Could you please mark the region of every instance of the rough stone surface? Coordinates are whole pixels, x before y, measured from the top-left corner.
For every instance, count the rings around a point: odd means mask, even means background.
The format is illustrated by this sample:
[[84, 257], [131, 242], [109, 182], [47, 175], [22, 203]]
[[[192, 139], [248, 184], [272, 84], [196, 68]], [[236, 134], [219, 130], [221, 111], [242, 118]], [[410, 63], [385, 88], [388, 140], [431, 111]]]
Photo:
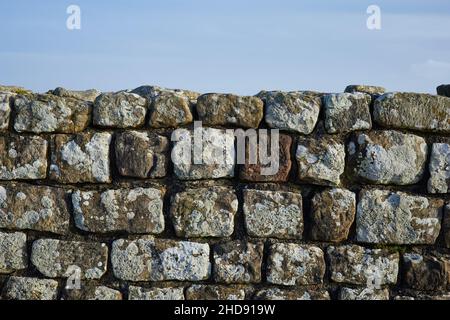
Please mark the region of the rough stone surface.
[[56, 300], [58, 292], [58, 282], [54, 280], [44, 279], [31, 278], [19, 277], [11, 276], [7, 282], [4, 289], [4, 298], [8, 300]]
[[112, 137], [111, 133], [105, 132], [88, 132], [75, 135], [55, 135], [53, 139], [50, 172], [50, 179], [63, 183], [79, 183], [83, 182], [100, 183], [106, 183], [111, 182], [110, 165], [110, 161], [109, 157], [110, 151], [110, 144]]
[[47, 149], [48, 145], [47, 140], [38, 136], [25, 136], [11, 135], [9, 136], [0, 136], [0, 180], [28, 180], [45, 179], [47, 168]]
[[440, 290], [445, 289], [448, 279], [447, 270], [445, 261], [432, 255], [423, 255], [416, 253], [406, 253], [403, 255], [404, 273], [403, 278], [406, 286], [412, 289], [426, 291]]
[[266, 237], [284, 239], [290, 239], [301, 238], [303, 233], [303, 222], [302, 197], [300, 193], [277, 191], [243, 190], [244, 203], [243, 210], [245, 218], [245, 222], [247, 233], [253, 237]]
[[89, 282], [87, 283], [83, 282], [80, 289], [65, 288], [63, 298], [63, 300], [122, 300], [122, 295], [120, 291], [105, 286], [97, 285], [93, 284]]
[[176, 234], [181, 237], [226, 237], [231, 235], [234, 230], [234, 217], [238, 208], [238, 200], [236, 194], [230, 189], [222, 187], [212, 187], [208, 188], [191, 189], [178, 193], [172, 197], [170, 212]]
[[83, 90], [71, 90], [60, 87], [58, 87], [53, 90], [49, 90], [51, 91], [47, 92], [56, 96], [67, 98], [73, 98], [93, 103], [95, 100], [101, 93], [95, 89]]
[[16, 230], [27, 230], [44, 231], [59, 234], [66, 234], [69, 229], [70, 214], [67, 207], [66, 198], [66, 191], [60, 188], [43, 186], [38, 186], [23, 184], [11, 184], [5, 187], [0, 186], [0, 228], [4, 228]]
[[310, 290], [306, 288], [290, 289], [270, 288], [266, 288], [268, 289], [263, 289], [256, 292], [255, 297], [256, 300], [330, 300], [330, 294], [325, 290]]
[[105, 243], [86, 242], [68, 241], [64, 241], [52, 239], [39, 239], [34, 241], [32, 246], [31, 261], [38, 271], [47, 277], [54, 278], [66, 278], [79, 275], [81, 279], [99, 279], [106, 273], [108, 258], [108, 249]]
[[238, 96], [230, 94], [223, 94], [211, 93], [198, 96], [196, 109], [200, 120], [206, 125], [212, 126], [229, 125], [237, 126], [245, 128], [257, 128], [263, 117], [263, 110], [264, 108], [262, 100], [257, 97], [249, 96]]
[[245, 300], [245, 292], [243, 289], [236, 287], [229, 287], [217, 285], [191, 285], [186, 291], [186, 299], [189, 300]]
[[264, 247], [262, 243], [250, 243], [239, 241], [233, 241], [214, 246], [214, 278], [217, 283], [257, 283], [261, 281], [261, 267]]
[[368, 94], [373, 95], [381, 95], [385, 93], [385, 88], [378, 86], [358, 85], [350, 85], [345, 88], [345, 92], [348, 93], [355, 93], [359, 92]]
[[128, 299], [131, 300], [184, 300], [184, 293], [183, 287], [178, 287], [156, 288], [145, 288], [134, 286], [130, 286], [129, 289]]
[[183, 96], [190, 101], [191, 106], [196, 104], [197, 98], [201, 95], [198, 93], [193, 91], [181, 89], [172, 89], [164, 88], [157, 86], [144, 85], [139, 87], [132, 90], [131, 93], [135, 93], [145, 98], [150, 102], [154, 100], [160, 95], [168, 93], [171, 93]]
[[11, 273], [15, 271], [27, 268], [28, 264], [26, 242], [26, 234], [18, 232], [14, 233], [6, 233], [0, 232], [0, 274], [7, 273]]
[[325, 127], [328, 133], [343, 133], [358, 130], [368, 130], [372, 128], [371, 116], [369, 106], [370, 108], [371, 99], [370, 95], [362, 93], [339, 93], [335, 94], [325, 95], [323, 99], [324, 100], [325, 118]]
[[357, 210], [356, 226], [357, 240], [361, 242], [368, 243], [399, 244], [434, 244], [439, 234], [441, 224], [443, 200], [429, 198], [407, 194], [407, 193], [373, 189], [374, 190], [364, 190], [360, 192], [359, 200]]
[[114, 275], [119, 279], [131, 281], [161, 281], [165, 280], [196, 281], [205, 280], [209, 278], [211, 271], [211, 265], [209, 259], [209, 245], [194, 242], [154, 239], [150, 237], [133, 240], [120, 239], [113, 242], [112, 246], [111, 259]]
[[447, 204], [445, 207], [444, 213], [443, 226], [444, 242], [447, 248], [450, 248], [450, 204]]
[[14, 108], [16, 114], [14, 124], [14, 129], [19, 132], [48, 133], [46, 132], [69, 133], [81, 132], [89, 125], [91, 116], [91, 104], [84, 101], [72, 98], [64, 98], [48, 94], [44, 95], [37, 94], [35, 95], [19, 95], [14, 98]]
[[160, 178], [166, 176], [168, 165], [169, 167], [169, 141], [166, 137], [150, 132], [127, 131], [116, 134], [115, 140], [115, 148], [116, 166], [119, 172], [122, 176], [138, 178]]
[[314, 129], [318, 119], [321, 106], [321, 99], [317, 96], [300, 92], [263, 91], [256, 95], [263, 100], [265, 104], [265, 120], [269, 127], [305, 134], [310, 134]]
[[1, 131], [5, 131], [8, 129], [10, 121], [11, 107], [12, 101], [14, 96], [15, 95], [7, 92], [1, 92], [0, 90], [0, 133]]
[[313, 240], [322, 241], [338, 242], [346, 240], [349, 234], [350, 228], [354, 221], [356, 208], [356, 197], [354, 193], [345, 189], [334, 188], [332, 189], [327, 189], [314, 195], [311, 202], [311, 237]]
[[338, 296], [338, 300], [389, 300], [389, 290], [387, 289], [360, 288], [350, 288], [344, 287], [340, 289]]
[[319, 139], [300, 139], [296, 153], [296, 157], [298, 165], [298, 177], [301, 182], [309, 182], [315, 184], [336, 186], [340, 185], [340, 177], [343, 173], [345, 169], [345, 149], [344, 145], [332, 138], [326, 137], [322, 137]]
[[[250, 155], [251, 149], [249, 140], [246, 143], [246, 147], [245, 152], [246, 156], [245, 160], [245, 164], [240, 167], [240, 179], [255, 182], [284, 182], [288, 180], [292, 164], [291, 159], [291, 153], [292, 137], [282, 134], [278, 136], [278, 149], [273, 149], [274, 150], [278, 150], [278, 156], [273, 155], [271, 151], [267, 152], [266, 156], [270, 158], [274, 156], [275, 162], [265, 161], [261, 161], [258, 150], [262, 147], [261, 143], [256, 144], [255, 153], [256, 162], [252, 163]], [[274, 139], [268, 134], [267, 145], [272, 151], [272, 145], [271, 144]]]
[[439, 132], [446, 133], [450, 132], [450, 98], [446, 97], [426, 94], [410, 93], [386, 93], [375, 100], [374, 107], [374, 121], [380, 125], [386, 127], [404, 129]]
[[431, 156], [429, 165], [430, 177], [428, 181], [428, 192], [433, 193], [446, 193], [450, 192], [450, 145], [445, 143], [434, 143], [432, 146]]
[[348, 166], [354, 174], [356, 178], [368, 183], [382, 184], [407, 185], [417, 183], [422, 179], [426, 165], [428, 150], [426, 142], [422, 137], [410, 134], [405, 134], [395, 131], [374, 131], [367, 133], [361, 133], [354, 136], [348, 144], [348, 149], [349, 159]]
[[153, 98], [150, 107], [150, 112], [149, 123], [150, 127], [157, 128], [175, 127], [190, 124], [193, 120], [193, 116], [191, 110], [190, 100], [183, 94], [171, 92], [165, 92]]
[[94, 125], [104, 127], [127, 128], [133, 128], [138, 127], [144, 124], [146, 114], [148, 107], [147, 100], [136, 94], [124, 92], [120, 92], [118, 93], [104, 93], [97, 97], [94, 103], [93, 112], [93, 121]]
[[156, 234], [161, 233], [164, 229], [163, 200], [163, 191], [153, 188], [136, 188], [132, 189], [112, 189], [101, 192], [93, 191], [83, 191], [77, 190], [72, 195], [72, 201], [75, 225], [80, 229], [85, 231], [103, 233], [117, 231], [125, 231], [129, 233], [152, 233]]
[[436, 90], [438, 95], [443, 96], [450, 97], [450, 85], [446, 84], [448, 85], [442, 85], [438, 86]]
[[205, 179], [213, 179], [229, 177], [234, 177], [235, 161], [234, 136], [233, 132], [227, 132], [223, 130], [211, 128], [198, 129], [198, 140], [194, 131], [185, 129], [178, 129], [172, 137], [172, 140], [175, 141], [171, 152], [175, 175], [182, 180]]
[[291, 243], [277, 243], [270, 246], [270, 254], [268, 260], [267, 282], [274, 284], [290, 286], [297, 285], [301, 285], [318, 284], [322, 283], [325, 272], [325, 264], [323, 251], [318, 247], [310, 245], [302, 245]]
[[331, 280], [335, 282], [362, 285], [372, 288], [376, 288], [383, 285], [394, 284], [397, 282], [397, 276], [399, 268], [399, 253], [390, 253], [381, 249], [369, 249], [356, 245], [344, 245], [339, 247], [332, 246], [328, 247], [327, 252], [330, 270]]

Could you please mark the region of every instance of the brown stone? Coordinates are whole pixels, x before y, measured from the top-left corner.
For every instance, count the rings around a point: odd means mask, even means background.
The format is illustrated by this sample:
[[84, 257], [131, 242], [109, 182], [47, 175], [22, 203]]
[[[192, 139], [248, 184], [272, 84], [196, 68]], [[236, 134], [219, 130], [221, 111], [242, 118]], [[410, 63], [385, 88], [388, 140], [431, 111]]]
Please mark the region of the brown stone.
[[430, 255], [424, 255], [413, 253], [407, 253], [403, 255], [404, 269], [404, 282], [407, 287], [417, 290], [430, 291], [442, 290], [446, 288], [447, 281], [446, 266], [445, 261], [441, 258]]
[[186, 291], [186, 299], [189, 300], [244, 300], [245, 296], [245, 291], [241, 288], [235, 286], [231, 287], [216, 285], [191, 285]]

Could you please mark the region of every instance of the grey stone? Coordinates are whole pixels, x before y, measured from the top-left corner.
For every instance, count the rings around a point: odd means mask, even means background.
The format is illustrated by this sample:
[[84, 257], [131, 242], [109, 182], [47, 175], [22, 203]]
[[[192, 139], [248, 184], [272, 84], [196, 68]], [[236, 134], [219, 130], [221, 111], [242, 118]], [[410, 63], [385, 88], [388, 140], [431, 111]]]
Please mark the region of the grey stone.
[[153, 288], [146, 288], [134, 286], [129, 286], [129, 292], [128, 299], [131, 300], [184, 300], [184, 288], [182, 287]]
[[245, 300], [245, 293], [244, 289], [235, 286], [231, 287], [222, 286], [218, 285], [191, 285], [186, 291], [186, 299], [189, 300]]
[[446, 289], [449, 275], [448, 262], [431, 254], [424, 255], [416, 253], [405, 253], [403, 256], [403, 277], [405, 286], [412, 289], [423, 291], [437, 291]]
[[95, 89], [83, 90], [70, 90], [60, 87], [58, 87], [53, 90], [50, 90], [48, 93], [61, 97], [68, 98], [73, 98], [93, 103], [95, 100], [101, 93]]
[[450, 204], [448, 204], [445, 206], [443, 223], [442, 229], [443, 227], [444, 241], [446, 247], [450, 249]]
[[161, 233], [164, 229], [163, 200], [163, 191], [153, 188], [135, 188], [133, 189], [112, 189], [101, 192], [95, 191], [83, 191], [77, 190], [72, 195], [72, 200], [75, 224], [81, 230], [92, 232], [103, 233], [117, 231], [125, 231], [129, 233], [151, 233], [156, 234]]
[[268, 260], [268, 265], [267, 282], [274, 284], [287, 286], [302, 285], [318, 284], [322, 283], [325, 272], [325, 264], [323, 251], [318, 247], [310, 245], [303, 245], [292, 243], [277, 243], [270, 246], [270, 254]]
[[302, 197], [300, 193], [277, 191], [243, 190], [244, 204], [243, 208], [246, 228], [249, 235], [253, 237], [268, 237], [284, 239], [290, 239], [301, 238], [303, 233], [303, 222]]
[[228, 237], [234, 232], [234, 217], [238, 208], [238, 200], [236, 195], [233, 190], [222, 187], [211, 187], [209, 188], [190, 189], [179, 193], [172, 197], [171, 204], [170, 213], [177, 236], [184, 237]]
[[359, 85], [350, 85], [345, 88], [345, 92], [348, 93], [355, 93], [359, 92], [368, 94], [373, 95], [381, 95], [385, 93], [385, 88], [379, 86]]
[[374, 131], [366, 133], [361, 133], [354, 136], [348, 144], [348, 151], [349, 157], [348, 166], [351, 170], [356, 178], [368, 183], [379, 184], [384, 184], [407, 185], [419, 182], [422, 178], [425, 170], [428, 151], [426, 141], [421, 137], [415, 135], [402, 133], [395, 131]]
[[370, 108], [371, 99], [370, 95], [362, 93], [340, 93], [336, 94], [325, 95], [323, 99], [325, 111], [325, 127], [327, 132], [332, 134], [337, 133], [344, 133], [357, 130], [369, 130], [372, 126], [370, 111], [369, 106]]
[[1, 131], [5, 131], [8, 129], [10, 121], [11, 107], [12, 102], [15, 95], [7, 92], [1, 92], [0, 90], [0, 133]]
[[263, 289], [256, 292], [255, 297], [256, 300], [330, 300], [330, 294], [325, 290], [313, 290], [305, 288], [288, 289], [272, 288], [266, 288], [268, 289]]
[[6, 233], [0, 232], [0, 274], [11, 273], [17, 270], [21, 270], [27, 268], [28, 264], [26, 241], [26, 234], [18, 232], [14, 233]]
[[344, 245], [339, 247], [332, 246], [328, 247], [327, 252], [330, 270], [331, 280], [338, 283], [344, 283], [360, 285], [364, 285], [371, 288], [376, 288], [383, 285], [394, 284], [397, 282], [397, 276], [399, 268], [399, 253], [390, 253], [385, 250], [379, 249], [370, 249], [355, 245]]
[[29, 90], [22, 87], [17, 86], [1, 85], [0, 86], [0, 92], [5, 92], [9, 93], [25, 95], [26, 94], [31, 94], [33, 93]]
[[432, 146], [430, 161], [429, 165], [430, 177], [428, 181], [428, 192], [433, 193], [446, 193], [450, 192], [450, 145], [445, 143], [434, 143]]
[[363, 288], [352, 288], [344, 287], [340, 289], [338, 297], [339, 300], [389, 300], [389, 290], [385, 288], [386, 289]]
[[120, 291], [104, 286], [94, 284], [94, 283], [82, 281], [80, 289], [70, 288], [65, 288], [64, 293], [63, 300], [104, 300], [108, 301], [115, 300], [122, 300], [122, 295]]
[[443, 96], [450, 97], [450, 85], [448, 84], [446, 85], [442, 85], [438, 86], [436, 90], [437, 90], [437, 94]]
[[443, 200], [416, 196], [401, 192], [394, 192], [387, 190], [361, 190], [357, 210], [356, 226], [357, 240], [364, 243], [403, 244], [434, 244], [439, 234], [441, 223]]
[[186, 125], [193, 121], [193, 116], [191, 110], [190, 100], [182, 94], [171, 92], [165, 92], [160, 94], [153, 99], [150, 106], [150, 112], [149, 123], [150, 127], [157, 128], [176, 127]]
[[145, 98], [150, 102], [151, 102], [155, 99], [160, 95], [164, 94], [169, 93], [180, 95], [188, 99], [191, 105], [191, 106], [197, 103], [197, 98], [201, 95], [198, 93], [193, 91], [181, 89], [172, 89], [164, 88], [157, 86], [144, 85], [139, 87], [132, 90], [131, 93], [135, 93]]
[[8, 300], [56, 300], [58, 293], [58, 282], [54, 280], [20, 277], [11, 276], [8, 280], [5, 286], [4, 291], [4, 298]]

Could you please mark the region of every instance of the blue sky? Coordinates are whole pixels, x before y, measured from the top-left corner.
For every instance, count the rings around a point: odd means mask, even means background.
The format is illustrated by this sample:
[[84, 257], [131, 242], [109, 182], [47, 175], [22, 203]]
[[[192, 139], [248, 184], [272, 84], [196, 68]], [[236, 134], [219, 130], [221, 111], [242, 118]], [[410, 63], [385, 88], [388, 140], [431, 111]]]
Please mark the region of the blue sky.
[[[0, 5], [0, 84], [16, 84], [38, 91], [44, 91], [59, 86], [75, 89], [95, 88], [105, 91], [133, 88], [143, 84], [151, 84], [174, 88], [192, 89], [201, 92], [230, 92], [240, 94], [254, 94], [261, 90], [315, 90], [327, 92], [340, 92], [349, 84], [366, 84], [381, 85], [392, 91], [434, 92], [437, 85], [450, 82], [450, 0], [390, 0], [308, 1], [280, 0], [276, 1], [214, 0], [131, 0], [99, 1], [71, 0], [9, 1], [1, 0]], [[70, 31], [66, 28], [66, 8], [72, 3], [81, 6], [82, 30]], [[381, 8], [381, 30], [366, 29], [367, 7], [373, 3]]]

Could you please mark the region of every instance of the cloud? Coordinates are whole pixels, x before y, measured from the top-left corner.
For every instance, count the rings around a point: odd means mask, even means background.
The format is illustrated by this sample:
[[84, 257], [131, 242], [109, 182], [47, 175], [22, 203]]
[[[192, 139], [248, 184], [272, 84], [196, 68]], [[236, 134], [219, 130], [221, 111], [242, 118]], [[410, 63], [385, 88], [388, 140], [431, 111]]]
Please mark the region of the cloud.
[[411, 64], [411, 71], [418, 76], [437, 81], [449, 81], [450, 69], [450, 62], [439, 61], [430, 59], [422, 63]]

